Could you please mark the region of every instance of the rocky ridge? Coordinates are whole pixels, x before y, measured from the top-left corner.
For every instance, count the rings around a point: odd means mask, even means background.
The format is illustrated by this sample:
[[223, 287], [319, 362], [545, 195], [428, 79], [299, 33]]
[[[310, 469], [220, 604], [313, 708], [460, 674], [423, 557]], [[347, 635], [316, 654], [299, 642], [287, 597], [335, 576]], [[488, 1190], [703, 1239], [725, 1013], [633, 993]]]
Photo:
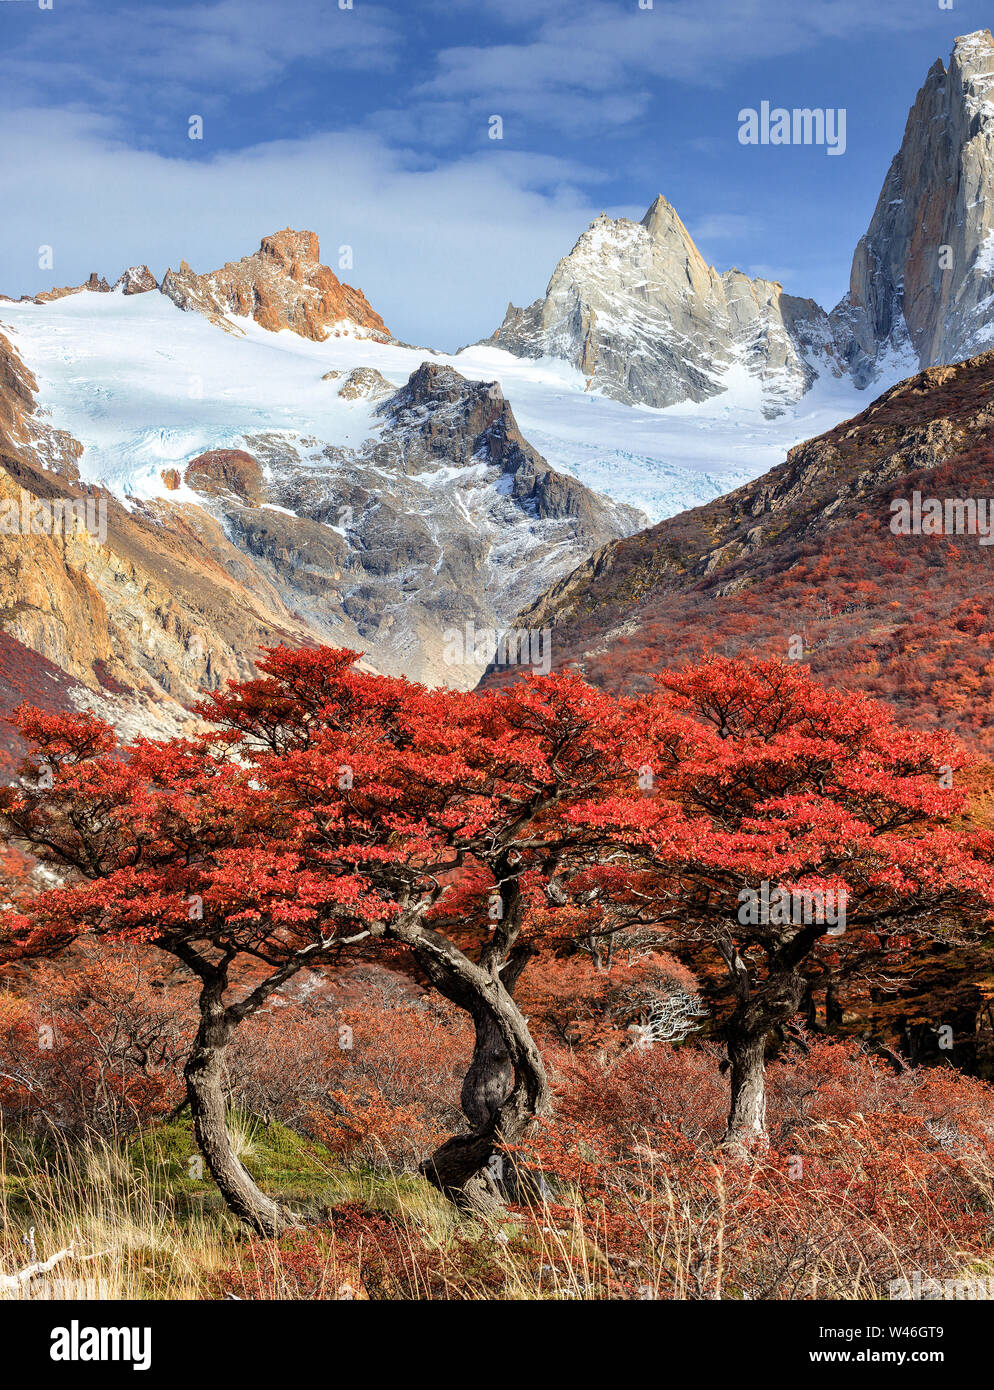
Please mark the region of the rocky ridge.
[[258, 252], [203, 275], [196, 274], [184, 260], [178, 271], [166, 270], [160, 290], [182, 309], [197, 311], [228, 332], [241, 332], [230, 316], [249, 317], [271, 332], [286, 329], [317, 341], [344, 331], [388, 342], [390, 336], [385, 324], [360, 291], [340, 281], [331, 269], [320, 262], [320, 244], [314, 232], [286, 229], [263, 238]]
[[[386, 386], [390, 393], [377, 407], [377, 431], [356, 450], [302, 442], [274, 432], [245, 437], [245, 450], [217, 450], [190, 461], [184, 479], [290, 607], [325, 641], [366, 651], [376, 668], [438, 685], [473, 686], [489, 658], [485, 634], [496, 633], [551, 580], [607, 539], [633, 532], [646, 520], [637, 510], [613, 503], [551, 468], [523, 438], [498, 384], [471, 382], [449, 367], [424, 362], [399, 390], [367, 380], [378, 396]], [[467, 626], [480, 635], [481, 655], [455, 661], [446, 659], [446, 633]], [[346, 392], [357, 376], [350, 372], [340, 389]]]

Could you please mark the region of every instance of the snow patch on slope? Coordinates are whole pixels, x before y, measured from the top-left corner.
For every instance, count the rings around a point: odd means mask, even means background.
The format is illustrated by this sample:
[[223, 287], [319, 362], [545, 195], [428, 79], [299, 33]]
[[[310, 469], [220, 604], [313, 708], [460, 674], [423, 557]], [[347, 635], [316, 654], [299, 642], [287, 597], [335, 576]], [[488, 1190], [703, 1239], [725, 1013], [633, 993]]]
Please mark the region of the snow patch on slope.
[[39, 403], [58, 427], [67, 430], [85, 446], [79, 469], [85, 481], [103, 484], [119, 497], [201, 500], [188, 490], [168, 491], [161, 474], [210, 449], [246, 447], [246, 437], [257, 433], [282, 434], [304, 453], [324, 444], [354, 448], [384, 428], [374, 400], [339, 398], [337, 381], [321, 380], [328, 371], [372, 367], [398, 388], [425, 359], [452, 366], [470, 380], [498, 380], [524, 435], [555, 467], [611, 498], [640, 507], [654, 521], [710, 499], [771, 468], [797, 442], [822, 432], [865, 407], [868, 399], [847, 380], [824, 374], [798, 404], [776, 420], [764, 419], [762, 393], [754, 376], [736, 363], [724, 377], [725, 392], [703, 403], [686, 402], [663, 410], [624, 404], [587, 389], [583, 375], [561, 359], [523, 359], [496, 347], [474, 346], [452, 355], [351, 337], [315, 342], [288, 331], [270, 333], [246, 317], [238, 320], [242, 335], [226, 334], [200, 316], [181, 312], [167, 297], [153, 293], [136, 296], [77, 294], [46, 305], [3, 304], [2, 323], [39, 382]]

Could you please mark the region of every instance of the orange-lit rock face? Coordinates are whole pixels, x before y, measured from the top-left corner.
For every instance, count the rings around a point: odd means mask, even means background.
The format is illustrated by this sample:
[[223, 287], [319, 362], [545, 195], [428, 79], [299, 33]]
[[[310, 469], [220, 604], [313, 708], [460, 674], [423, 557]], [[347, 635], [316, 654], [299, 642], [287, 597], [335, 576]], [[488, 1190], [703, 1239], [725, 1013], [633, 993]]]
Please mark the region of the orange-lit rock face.
[[318, 237], [312, 232], [286, 229], [263, 238], [258, 252], [203, 276], [196, 274], [184, 260], [177, 271], [167, 270], [161, 289], [182, 308], [195, 310], [230, 330], [226, 315], [249, 316], [269, 331], [288, 329], [312, 340], [323, 341], [331, 327], [346, 320], [378, 337], [389, 338], [387, 327], [360, 290], [341, 282], [331, 269], [321, 263]]
[[34, 376], [28, 371], [7, 338], [0, 334], [0, 448], [14, 449], [29, 437], [25, 417], [34, 409], [34, 395], [38, 387]]
[[261, 500], [263, 488], [263, 475], [261, 467], [253, 456], [242, 450], [213, 450], [200, 455], [188, 464], [185, 473], [186, 484], [196, 491], [211, 497], [226, 493], [231, 494], [247, 505], [257, 506]]

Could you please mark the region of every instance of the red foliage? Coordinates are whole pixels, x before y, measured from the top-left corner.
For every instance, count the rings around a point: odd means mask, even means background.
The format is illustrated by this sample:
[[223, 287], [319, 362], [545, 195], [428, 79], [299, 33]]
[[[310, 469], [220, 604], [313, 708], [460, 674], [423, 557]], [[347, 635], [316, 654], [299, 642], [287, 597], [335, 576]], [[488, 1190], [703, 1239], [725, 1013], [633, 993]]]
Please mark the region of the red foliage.
[[45, 962], [20, 971], [0, 998], [0, 1105], [7, 1120], [31, 1121], [62, 1132], [120, 1134], [174, 1108], [183, 1096], [181, 1068], [194, 1028], [191, 992], [188, 982], [165, 978], [160, 961], [152, 961], [132, 947], [109, 949], [92, 946], [74, 951], [72, 959], [56, 964]]
[[575, 1199], [609, 1254], [615, 1291], [637, 1297], [764, 1298], [886, 1296], [888, 1283], [918, 1268], [938, 1277], [962, 1277], [972, 1258], [988, 1260], [993, 1236], [986, 1177], [994, 1156], [994, 1092], [982, 1082], [943, 1068], [895, 1073], [851, 1044], [820, 1040], [769, 1068], [770, 1153], [751, 1165], [729, 1160], [713, 1147], [723, 1128], [723, 1091], [715, 1048], [662, 1048], [626, 1053], [607, 1066], [591, 1060], [563, 1064], [554, 1123], [546, 1123], [530, 1150], [552, 1187], [551, 1216], [570, 1220]]

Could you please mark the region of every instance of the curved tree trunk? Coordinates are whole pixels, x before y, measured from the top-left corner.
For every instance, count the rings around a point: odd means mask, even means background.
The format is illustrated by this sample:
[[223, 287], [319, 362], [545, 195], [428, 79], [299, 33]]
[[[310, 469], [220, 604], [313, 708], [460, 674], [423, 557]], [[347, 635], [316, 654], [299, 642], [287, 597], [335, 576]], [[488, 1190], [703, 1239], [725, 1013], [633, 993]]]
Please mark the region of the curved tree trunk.
[[[472, 1131], [448, 1138], [422, 1166], [421, 1172], [438, 1190], [463, 1209], [481, 1213], [500, 1211], [505, 1189], [523, 1186], [523, 1174], [511, 1155], [500, 1151], [524, 1138], [536, 1118], [548, 1110], [551, 1096], [543, 1061], [504, 977], [512, 987], [528, 956], [524, 951], [501, 970], [490, 970], [471, 961], [448, 940], [424, 928], [410, 942], [419, 963], [435, 988], [471, 1015], [475, 1032], [474, 1053], [463, 1083], [461, 1102]], [[501, 1164], [491, 1164], [496, 1154]]]
[[498, 1108], [506, 1099], [512, 1087], [514, 1072], [510, 1055], [501, 1030], [491, 1009], [485, 1002], [473, 1000], [466, 1006], [474, 1024], [474, 1047], [471, 1062], [465, 1074], [461, 1090], [461, 1105], [468, 1120], [475, 1129], [484, 1129]]
[[293, 1215], [261, 1191], [236, 1155], [228, 1128], [224, 1061], [237, 1022], [222, 1004], [223, 981], [204, 982], [200, 997], [201, 1021], [184, 1072], [196, 1139], [209, 1169], [230, 1211], [262, 1237], [276, 1235], [295, 1223]]
[[[434, 1186], [463, 1209], [494, 1212], [503, 1206], [502, 1188], [522, 1182], [514, 1157], [501, 1151], [525, 1138], [535, 1119], [549, 1108], [550, 1092], [542, 1058], [529, 1034], [526, 1022], [509, 994], [498, 984], [493, 1003], [486, 1008], [487, 1022], [478, 1028], [476, 1048], [464, 1092], [464, 1106], [473, 1131], [451, 1137], [422, 1165], [422, 1172]], [[500, 1165], [491, 1164], [495, 1154], [500, 1158]]]
[[[507, 1047], [507, 1053], [487, 1051], [486, 1055], [495, 1061], [495, 1071], [485, 1075], [486, 1085], [493, 1107], [468, 1135], [455, 1135], [440, 1146], [421, 1168], [428, 1180], [460, 1207], [476, 1210], [499, 1210], [503, 1204], [503, 1191], [524, 1186], [524, 1177], [514, 1157], [500, 1150], [516, 1144], [527, 1135], [535, 1119], [549, 1108], [550, 1093], [542, 1059], [513, 1000], [505, 994], [494, 1014], [493, 1023]], [[473, 1058], [483, 1073], [485, 1059], [477, 1052]], [[504, 1071], [504, 1058], [508, 1059], [510, 1077]], [[499, 1166], [491, 1164], [495, 1154], [500, 1160]], [[474, 1092], [474, 1103], [480, 1094], [479, 1087]]]

